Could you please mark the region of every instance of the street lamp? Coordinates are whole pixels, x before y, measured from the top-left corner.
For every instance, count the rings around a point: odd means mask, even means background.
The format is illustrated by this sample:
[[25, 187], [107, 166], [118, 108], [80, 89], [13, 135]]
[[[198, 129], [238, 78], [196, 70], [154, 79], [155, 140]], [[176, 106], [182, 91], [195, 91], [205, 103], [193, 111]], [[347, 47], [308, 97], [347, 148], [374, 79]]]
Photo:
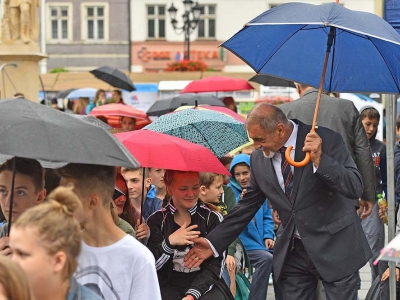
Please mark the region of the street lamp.
[[184, 8], [184, 13], [182, 16], [183, 24], [180, 28], [177, 24], [178, 24], [176, 17], [178, 9], [172, 4], [168, 11], [171, 19], [171, 23], [175, 31], [180, 33], [184, 33], [185, 48], [184, 51], [184, 59], [189, 61], [190, 57], [190, 35], [194, 30], [197, 26], [199, 21], [201, 12], [201, 8], [197, 2], [193, 5], [194, 4], [192, 0], [183, 0]]

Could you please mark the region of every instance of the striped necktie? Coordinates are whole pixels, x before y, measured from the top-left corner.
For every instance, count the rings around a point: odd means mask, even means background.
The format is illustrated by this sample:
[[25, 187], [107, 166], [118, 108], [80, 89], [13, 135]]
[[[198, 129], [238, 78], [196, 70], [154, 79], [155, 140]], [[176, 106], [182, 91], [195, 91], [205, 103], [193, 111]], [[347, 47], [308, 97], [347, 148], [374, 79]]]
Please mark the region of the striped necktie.
[[282, 160], [281, 161], [281, 170], [284, 182], [285, 192], [286, 195], [291, 202], [292, 202], [293, 196], [293, 175], [290, 164], [286, 161], [285, 155], [286, 147], [283, 147], [278, 150], [280, 152]]

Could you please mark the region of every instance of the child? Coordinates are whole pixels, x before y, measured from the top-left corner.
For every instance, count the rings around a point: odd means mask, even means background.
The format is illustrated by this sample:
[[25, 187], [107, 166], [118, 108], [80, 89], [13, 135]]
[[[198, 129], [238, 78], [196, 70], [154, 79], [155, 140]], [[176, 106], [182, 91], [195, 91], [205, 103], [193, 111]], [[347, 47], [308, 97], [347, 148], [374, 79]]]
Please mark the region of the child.
[[[366, 106], [360, 109], [360, 116], [370, 144], [375, 168], [376, 184], [376, 195], [380, 194], [384, 191], [387, 195], [387, 178], [386, 155], [386, 145], [382, 142], [376, 139], [377, 130], [380, 119], [380, 114], [373, 106]], [[362, 226], [370, 247], [373, 253], [372, 257], [369, 261], [371, 268], [372, 283], [378, 274], [378, 267], [372, 265], [373, 261], [377, 258], [381, 250], [384, 246], [384, 226], [382, 221], [379, 217], [378, 210], [379, 210], [377, 201], [374, 205], [372, 212], [367, 218], [361, 220]]]
[[171, 202], [162, 210], [156, 212], [149, 217], [148, 222], [151, 231], [148, 246], [156, 258], [156, 266], [163, 300], [188, 300], [207, 299], [220, 300], [225, 299], [223, 291], [227, 289], [220, 279], [223, 256], [207, 258], [199, 267], [189, 269], [184, 266], [184, 256], [190, 249], [194, 239], [200, 236], [204, 236], [222, 221], [222, 216], [217, 212], [212, 210], [205, 204], [199, 201], [199, 174], [195, 172], [187, 172], [167, 170], [164, 177], [168, 193], [171, 197]]
[[74, 185], [74, 191], [80, 199], [83, 206], [81, 221], [83, 229], [81, 251], [78, 260], [78, 268], [74, 276], [80, 284], [90, 287], [105, 299], [161, 299], [156, 275], [154, 258], [147, 248], [131, 236], [124, 232], [115, 225], [110, 212], [110, 206], [115, 188], [116, 171], [115, 167], [79, 164], [70, 164], [60, 169], [61, 181], [62, 186]]
[[42, 203], [46, 195], [46, 191], [44, 187], [44, 180], [45, 172], [43, 168], [37, 160], [21, 158], [12, 158], [0, 166], [0, 202], [2, 211], [7, 221], [8, 222], [0, 227], [0, 255], [4, 255], [6, 256], [11, 254], [10, 248], [8, 246], [8, 237], [7, 237], [9, 229], [8, 223], [10, 207], [10, 199], [13, 169], [14, 160], [16, 163], [14, 192], [12, 212], [12, 221], [17, 221], [20, 215], [28, 209]]
[[135, 130], [136, 122], [136, 118], [129, 117], [123, 116], [121, 118], [121, 126], [123, 131], [126, 132]]
[[[213, 173], [205, 172], [200, 174], [200, 193], [199, 197], [201, 201], [214, 205], [218, 208], [223, 217], [225, 217], [231, 209], [235, 206], [236, 202], [233, 192], [231, 188], [223, 185], [224, 175]], [[228, 251], [222, 276], [234, 297], [236, 294], [236, 284], [235, 279], [237, 268], [237, 263], [235, 260], [235, 255], [237, 244], [241, 243], [238, 238], [228, 247]], [[230, 192], [231, 192], [232, 197], [223, 197]], [[229, 192], [225, 193], [225, 188]], [[243, 253], [243, 248], [241, 248], [241, 253]], [[239, 266], [240, 259], [238, 263]]]
[[[253, 220], [239, 236], [244, 245], [250, 259], [251, 264], [255, 269], [250, 290], [249, 300], [264, 299], [267, 297], [268, 284], [265, 284], [265, 280], [270, 277], [272, 266], [272, 249], [274, 245], [274, 234], [273, 230], [274, 226], [272, 219], [271, 209], [268, 208], [266, 200], [263, 205], [256, 214]], [[230, 169], [232, 175], [229, 186], [233, 188], [237, 196], [236, 201], [240, 201], [242, 196], [246, 191], [247, 186], [250, 180], [250, 157], [246, 154], [239, 154], [233, 158]]]
[[144, 185], [144, 195], [145, 199], [143, 205], [143, 218], [146, 220], [152, 214], [160, 209], [162, 205], [162, 200], [154, 196], [147, 195], [151, 184], [151, 179], [149, 176], [149, 169], [140, 167], [133, 169], [125, 168], [121, 168], [121, 173], [125, 180], [127, 184], [128, 188], [129, 196], [131, 203], [140, 215], [141, 209], [141, 205], [143, 188], [143, 171], [145, 172], [144, 175], [145, 180]]
[[167, 194], [165, 185], [164, 180], [165, 169], [155, 168], [149, 168], [149, 176], [151, 179], [151, 187], [148, 193], [148, 197], [154, 198], [155, 196], [159, 199], [164, 200]]

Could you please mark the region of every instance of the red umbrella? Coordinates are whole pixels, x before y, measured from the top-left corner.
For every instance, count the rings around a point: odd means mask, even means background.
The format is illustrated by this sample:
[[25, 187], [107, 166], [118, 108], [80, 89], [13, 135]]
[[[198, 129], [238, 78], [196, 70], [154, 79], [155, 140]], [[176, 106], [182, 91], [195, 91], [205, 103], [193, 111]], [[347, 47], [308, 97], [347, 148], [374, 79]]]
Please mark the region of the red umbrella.
[[95, 107], [89, 114], [89, 115], [96, 116], [108, 116], [112, 115], [117, 116], [121, 116], [130, 117], [138, 119], [148, 120], [148, 116], [145, 112], [130, 106], [118, 103], [118, 104], [113, 103]]
[[212, 92], [232, 91], [249, 90], [254, 89], [248, 82], [246, 79], [233, 78], [220, 76], [212, 76], [207, 78], [199, 80], [195, 80], [188, 84], [180, 93], [191, 93]]
[[205, 172], [212, 172], [222, 174], [231, 175], [228, 171], [220, 162], [214, 154], [208, 149], [200, 145], [189, 142], [180, 138], [149, 130], [139, 130], [135, 131], [114, 134], [117, 138], [130, 151], [143, 167], [154, 167], [182, 171]]

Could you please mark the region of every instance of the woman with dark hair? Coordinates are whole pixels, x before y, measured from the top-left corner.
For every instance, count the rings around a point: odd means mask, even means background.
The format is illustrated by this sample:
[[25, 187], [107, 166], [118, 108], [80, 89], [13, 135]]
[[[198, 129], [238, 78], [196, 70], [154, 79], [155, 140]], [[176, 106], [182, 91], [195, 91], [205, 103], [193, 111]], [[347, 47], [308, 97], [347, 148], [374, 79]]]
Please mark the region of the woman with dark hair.
[[170, 300], [190, 300], [199, 299], [204, 300], [209, 299], [215, 300], [230, 299], [231, 295], [225, 284], [221, 279], [222, 263], [223, 257], [211, 257], [203, 262], [200, 267], [189, 269], [184, 266], [184, 258], [186, 254], [194, 244], [193, 240], [199, 236], [203, 237], [222, 221], [222, 216], [212, 207], [199, 200], [200, 185], [198, 172], [187, 172], [167, 170], [164, 177], [167, 191], [171, 198], [170, 203], [164, 208], [156, 212], [148, 218], [147, 222], [151, 231], [148, 247], [155, 257], [162, 298]]

